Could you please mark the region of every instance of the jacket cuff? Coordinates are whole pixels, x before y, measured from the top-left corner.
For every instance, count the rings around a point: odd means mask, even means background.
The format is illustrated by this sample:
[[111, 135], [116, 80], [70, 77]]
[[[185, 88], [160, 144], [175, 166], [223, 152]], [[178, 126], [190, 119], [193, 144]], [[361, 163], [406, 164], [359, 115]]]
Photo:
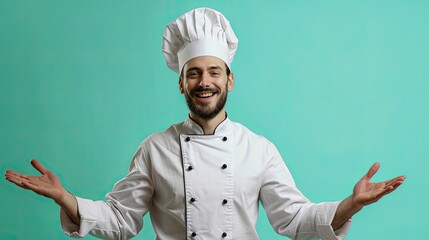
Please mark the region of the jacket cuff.
[[345, 238], [350, 228], [351, 224], [351, 219], [349, 219], [340, 227], [334, 231], [331, 225], [332, 221], [334, 217], [338, 206], [340, 202], [331, 202], [329, 203], [324, 203], [327, 205], [328, 211], [324, 212], [326, 213], [324, 214], [321, 213], [316, 215], [316, 231], [319, 237], [323, 240], [341, 240]]
[[97, 213], [96, 215], [97, 208], [95, 205], [94, 201], [80, 198], [76, 197], [78, 206], [78, 212], [80, 216], [81, 221], [80, 222], [80, 226], [74, 223], [71, 219], [63, 209], [60, 210], [60, 219], [61, 223], [64, 233], [70, 237], [77, 238], [82, 238], [86, 235], [95, 227], [96, 223], [96, 219]]

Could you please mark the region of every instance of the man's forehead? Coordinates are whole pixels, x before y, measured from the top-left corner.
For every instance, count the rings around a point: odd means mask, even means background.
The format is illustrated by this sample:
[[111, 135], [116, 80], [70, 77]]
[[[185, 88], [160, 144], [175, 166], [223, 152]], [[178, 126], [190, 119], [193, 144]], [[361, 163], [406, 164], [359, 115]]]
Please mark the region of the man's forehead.
[[216, 57], [210, 56], [201, 56], [192, 59], [185, 64], [184, 68], [185, 72], [186, 70], [198, 68], [199, 69], [216, 69], [216, 68], [224, 70], [226, 67], [225, 62], [220, 59]]

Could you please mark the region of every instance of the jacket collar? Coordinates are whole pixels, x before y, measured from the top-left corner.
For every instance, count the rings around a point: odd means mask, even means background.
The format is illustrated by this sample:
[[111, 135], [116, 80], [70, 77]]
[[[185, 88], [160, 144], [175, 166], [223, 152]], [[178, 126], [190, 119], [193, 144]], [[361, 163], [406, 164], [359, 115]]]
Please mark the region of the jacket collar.
[[[189, 130], [191, 134], [202, 135], [204, 135], [204, 132], [201, 126], [196, 122], [188, 115], [188, 116], [184, 123], [185, 128]], [[213, 135], [225, 135], [228, 131], [229, 133], [231, 123], [230, 118], [229, 120], [228, 116], [217, 126]]]

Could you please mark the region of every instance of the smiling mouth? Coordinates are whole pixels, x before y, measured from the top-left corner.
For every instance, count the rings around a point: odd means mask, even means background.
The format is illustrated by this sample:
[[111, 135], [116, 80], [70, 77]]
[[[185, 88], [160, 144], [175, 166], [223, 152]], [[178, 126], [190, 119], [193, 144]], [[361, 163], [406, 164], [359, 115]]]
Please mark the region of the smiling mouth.
[[208, 98], [213, 96], [216, 94], [213, 92], [205, 92], [201, 93], [195, 93], [195, 96], [199, 98]]

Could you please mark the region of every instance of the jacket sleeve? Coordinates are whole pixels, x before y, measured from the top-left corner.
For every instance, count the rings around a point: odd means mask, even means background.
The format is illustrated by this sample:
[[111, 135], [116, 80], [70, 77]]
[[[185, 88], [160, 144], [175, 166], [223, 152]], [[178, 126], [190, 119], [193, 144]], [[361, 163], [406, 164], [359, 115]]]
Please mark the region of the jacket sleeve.
[[260, 198], [269, 220], [272, 226], [277, 233], [296, 239], [315, 239], [319, 238], [326, 240], [343, 239], [346, 235], [351, 224], [351, 220], [348, 221], [341, 227], [334, 232], [330, 225], [337, 209], [339, 202], [327, 202], [316, 204], [309, 201], [299, 190], [296, 186], [290, 172], [284, 162], [274, 145], [270, 144], [267, 151], [269, 161], [266, 170], [260, 192]]
[[66, 213], [61, 210], [60, 215], [61, 223], [64, 231], [68, 236], [78, 238], [83, 237], [89, 233], [90, 234], [103, 239], [128, 239], [136, 235], [141, 229], [143, 225], [143, 216], [149, 209], [152, 203], [152, 197], [154, 192], [148, 164], [144, 158], [141, 146], [134, 157], [130, 167], [128, 175], [116, 183], [112, 191], [106, 195], [106, 201], [94, 201], [77, 197], [78, 209], [81, 220], [80, 227], [73, 223]]

